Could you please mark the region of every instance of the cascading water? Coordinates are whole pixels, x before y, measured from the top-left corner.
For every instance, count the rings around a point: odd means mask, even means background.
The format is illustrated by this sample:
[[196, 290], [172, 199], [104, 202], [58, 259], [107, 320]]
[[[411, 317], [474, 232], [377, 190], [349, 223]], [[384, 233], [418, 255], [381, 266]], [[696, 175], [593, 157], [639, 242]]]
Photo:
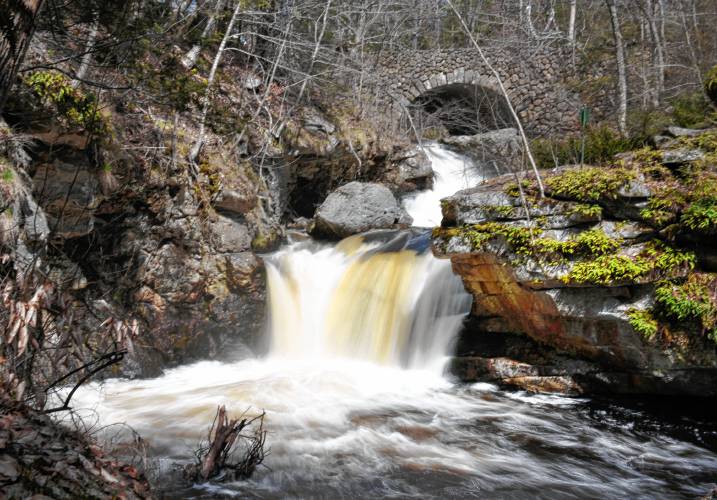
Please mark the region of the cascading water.
[[[364, 498], [368, 497], [463, 498], [677, 498], [701, 496], [717, 473], [717, 456], [698, 445], [649, 430], [638, 430], [578, 399], [500, 391], [490, 384], [456, 385], [442, 375], [441, 365], [470, 302], [447, 262], [433, 257], [419, 232], [380, 232], [350, 238], [333, 247], [308, 241], [294, 243], [267, 258], [270, 314], [270, 353], [266, 357], [240, 360], [234, 363], [203, 362], [166, 371], [162, 377], [149, 380], [112, 380], [84, 387], [73, 397], [74, 408], [87, 408], [86, 421], [127, 422], [149, 442], [163, 472], [172, 462], [190, 462], [220, 403], [232, 414], [265, 410], [270, 455], [249, 481], [190, 487], [169, 481], [165, 493], [168, 497], [214, 498], [221, 493], [263, 498]], [[409, 206], [417, 225], [434, 224], [440, 212], [437, 202], [446, 183], [464, 183], [465, 161], [433, 145], [429, 150], [439, 175], [433, 193], [415, 197]], [[641, 419], [640, 412], [632, 412], [629, 419]], [[690, 440], [699, 442], [703, 435], [690, 435]]]
[[376, 232], [367, 237], [355, 236], [342, 241], [339, 245], [318, 247], [314, 242], [304, 242], [291, 245], [267, 260], [268, 287], [269, 291], [271, 354], [296, 359], [332, 359], [340, 356], [362, 359], [386, 365], [400, 365], [412, 368], [433, 367], [440, 370], [443, 358], [448, 354], [448, 346], [470, 308], [471, 298], [464, 290], [461, 280], [453, 275], [449, 261], [436, 259], [429, 251], [426, 235], [412, 235], [408, 233]]
[[446, 149], [438, 144], [426, 144], [423, 149], [431, 161], [434, 172], [434, 184], [432, 189], [413, 194], [404, 200], [404, 207], [413, 219], [414, 226], [421, 227], [432, 227], [440, 225], [442, 217], [440, 200], [454, 194], [458, 191], [472, 187], [478, 184], [484, 177], [474, 163], [466, 157]]

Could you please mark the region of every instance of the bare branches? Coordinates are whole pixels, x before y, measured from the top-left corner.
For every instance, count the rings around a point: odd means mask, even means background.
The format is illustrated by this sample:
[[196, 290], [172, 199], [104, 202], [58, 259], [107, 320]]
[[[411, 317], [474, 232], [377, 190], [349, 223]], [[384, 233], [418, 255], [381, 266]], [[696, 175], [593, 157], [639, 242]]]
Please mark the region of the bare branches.
[[[213, 478], [226, 478], [232, 480], [249, 478], [257, 467], [262, 463], [266, 455], [264, 448], [266, 437], [266, 432], [263, 426], [265, 411], [252, 418], [246, 417], [246, 412], [239, 417], [230, 420], [227, 415], [226, 409], [223, 405], [218, 407], [212, 426], [209, 432], [206, 445], [201, 447], [196, 453], [198, 463], [187, 468], [186, 475], [191, 480], [197, 480], [206, 481]], [[242, 441], [244, 445], [241, 457], [233, 457], [236, 453], [235, 445]], [[246, 429], [252, 429], [251, 434], [241, 434]]]
[[484, 63], [489, 69], [493, 75], [506, 102], [506, 104], [515, 122], [522, 140], [527, 155], [534, 173], [538, 186], [541, 198], [545, 196], [543, 183], [535, 161], [531, 152], [529, 142], [523, 128], [521, 121], [516, 112], [512, 104], [499, 74], [495, 68], [491, 64], [473, 35], [465, 23], [464, 19], [456, 9], [451, 0], [446, 1], [460, 22], [475, 49]]

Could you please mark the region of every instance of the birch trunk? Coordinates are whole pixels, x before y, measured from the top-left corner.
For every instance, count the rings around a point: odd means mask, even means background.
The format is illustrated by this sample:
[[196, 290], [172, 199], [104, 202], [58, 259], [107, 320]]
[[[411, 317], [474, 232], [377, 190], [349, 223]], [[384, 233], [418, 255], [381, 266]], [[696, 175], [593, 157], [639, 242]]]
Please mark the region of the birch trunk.
[[615, 45], [615, 51], [618, 79], [618, 127], [620, 132], [623, 136], [627, 136], [627, 82], [624, 46], [621, 30], [620, 29], [618, 11], [614, 0], [606, 0], [610, 16]]
[[216, 74], [217, 69], [229, 38], [230, 38], [240, 11], [241, 5], [241, 1], [237, 0], [235, 8], [228, 26], [215, 56], [208, 79], [203, 100], [202, 111], [198, 136], [196, 141], [190, 152], [189, 157], [190, 163], [194, 165], [203, 145], [205, 137], [205, 125], [209, 107], [209, 96]]

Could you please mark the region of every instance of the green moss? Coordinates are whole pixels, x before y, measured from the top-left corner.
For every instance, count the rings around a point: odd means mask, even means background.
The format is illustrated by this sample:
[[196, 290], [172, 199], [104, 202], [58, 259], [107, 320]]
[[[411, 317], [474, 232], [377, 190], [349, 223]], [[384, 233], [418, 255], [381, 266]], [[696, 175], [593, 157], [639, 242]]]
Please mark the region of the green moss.
[[689, 276], [687, 280], [682, 283], [664, 282], [655, 290], [655, 299], [659, 312], [671, 320], [694, 327], [717, 343], [717, 277], [713, 274], [702, 274], [694, 273]]
[[[516, 198], [520, 197], [520, 191], [519, 187], [517, 183], [509, 183], [504, 187], [504, 192], [508, 195]], [[525, 179], [521, 181], [520, 187], [522, 188], [524, 193], [530, 190], [536, 186], [530, 181]]]
[[631, 309], [627, 311], [629, 322], [633, 329], [647, 339], [653, 338], [658, 333], [658, 323], [651, 311], [639, 309]]
[[635, 172], [624, 168], [609, 168], [588, 167], [579, 169], [572, 169], [546, 179], [546, 185], [553, 196], [591, 203], [607, 199], [615, 199], [620, 188], [624, 187], [631, 180], [635, 178]]
[[597, 230], [584, 231], [575, 237], [564, 241], [560, 241], [550, 238], [541, 238], [542, 229], [518, 227], [494, 222], [456, 228], [435, 228], [433, 234], [434, 238], [448, 238], [459, 237], [468, 243], [475, 250], [484, 250], [487, 243], [499, 237], [503, 237], [514, 253], [520, 256], [535, 258], [542, 261], [552, 263], [558, 263], [568, 258], [576, 258], [593, 257], [617, 251], [620, 246], [620, 242], [607, 236], [603, 231]]
[[562, 280], [567, 283], [607, 285], [623, 282], [634, 282], [644, 278], [660, 276], [665, 277], [670, 277], [683, 275], [694, 268], [696, 261], [694, 253], [675, 249], [657, 240], [653, 240], [647, 244], [643, 252], [636, 256], [618, 255], [607, 252], [592, 260], [587, 260], [576, 263], [568, 274]]
[[49, 71], [37, 71], [29, 74], [24, 81], [38, 97], [54, 105], [60, 115], [69, 126], [81, 127], [85, 130], [96, 135], [107, 135], [110, 130], [108, 122], [99, 110], [99, 104], [93, 95], [86, 95], [72, 86], [70, 80], [60, 73]]
[[483, 211], [497, 215], [503, 218], [509, 218], [515, 216], [515, 211], [514, 207], [507, 205], [487, 205], [480, 207]]

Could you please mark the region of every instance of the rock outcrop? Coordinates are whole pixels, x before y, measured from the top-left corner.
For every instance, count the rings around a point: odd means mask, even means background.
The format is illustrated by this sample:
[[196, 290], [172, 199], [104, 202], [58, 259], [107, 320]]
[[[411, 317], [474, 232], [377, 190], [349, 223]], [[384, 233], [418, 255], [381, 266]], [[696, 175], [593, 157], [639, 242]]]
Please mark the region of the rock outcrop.
[[473, 135], [448, 136], [441, 139], [442, 143], [459, 153], [467, 155], [480, 164], [492, 169], [494, 164], [504, 168], [512, 169], [518, 166], [522, 156], [522, 141], [516, 128], [506, 128]]
[[333, 239], [341, 239], [351, 235], [374, 229], [385, 229], [410, 226], [412, 219], [401, 206], [389, 189], [383, 185], [372, 183], [351, 182], [331, 193], [317, 210], [314, 219], [314, 225], [311, 231], [312, 235]]
[[92, 443], [84, 436], [59, 425], [46, 416], [12, 400], [0, 390], [0, 404], [2, 411], [0, 418], [0, 490], [4, 498], [51, 498], [60, 500], [82, 498], [119, 498], [134, 499], [151, 498], [149, 485], [144, 475], [133, 465], [120, 463], [105, 454], [97, 445]]
[[452, 366], [455, 374], [467, 380], [496, 380], [533, 390], [575, 393], [599, 392], [618, 393], [674, 394], [709, 397], [717, 395], [717, 276], [710, 271], [717, 247], [706, 238], [717, 224], [703, 209], [717, 200], [717, 144], [711, 149], [712, 134], [690, 134], [670, 148], [694, 148], [701, 154], [681, 157], [678, 173], [669, 150], [643, 151], [621, 158], [622, 164], [604, 167], [564, 168], [549, 174], [545, 180], [547, 197], [540, 200], [532, 183], [523, 184], [529, 207], [524, 207], [512, 176], [499, 177], [443, 200], [444, 227], [434, 230], [434, 251], [450, 257], [454, 268], [474, 297], [472, 317]]

